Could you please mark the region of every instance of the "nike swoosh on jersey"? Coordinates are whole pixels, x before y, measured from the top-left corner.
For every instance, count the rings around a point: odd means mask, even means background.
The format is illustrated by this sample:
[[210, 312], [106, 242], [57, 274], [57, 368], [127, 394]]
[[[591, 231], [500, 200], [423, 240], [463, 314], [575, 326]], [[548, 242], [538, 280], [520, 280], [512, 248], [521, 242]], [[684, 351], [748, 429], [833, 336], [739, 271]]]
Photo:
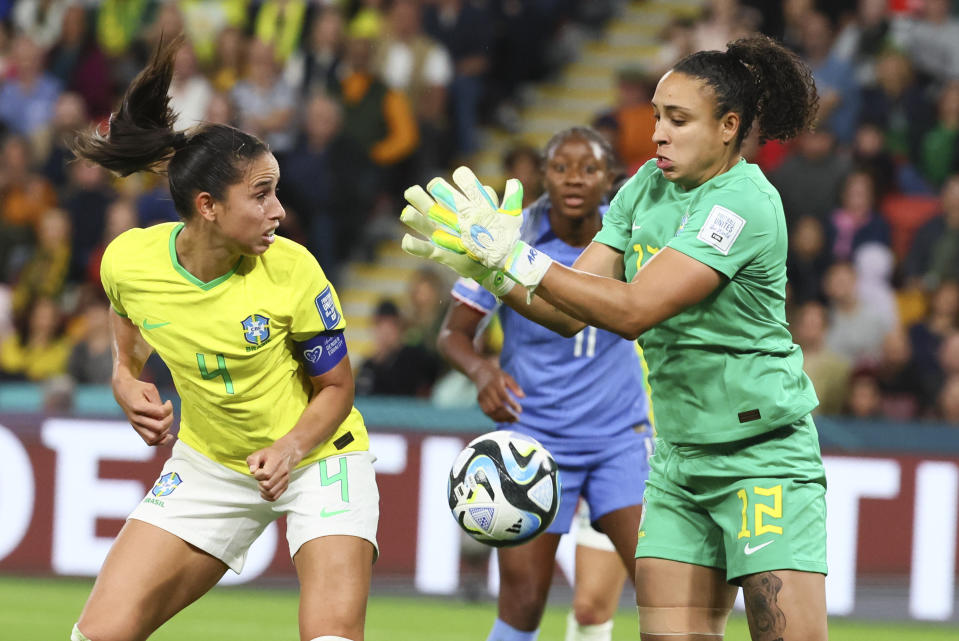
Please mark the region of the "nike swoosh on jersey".
[[148, 320], [144, 320], [142, 324], [143, 329], [150, 330], [162, 327], [171, 323], [169, 322], [150, 323]]
[[775, 542], [774, 540], [771, 540], [754, 547], [750, 547], [750, 543], [746, 542], [744, 549], [744, 553], [747, 555], [751, 555], [765, 547]]
[[320, 518], [326, 518], [334, 516], [350, 511], [350, 508], [338, 510], [329, 511], [324, 507], [320, 513]]

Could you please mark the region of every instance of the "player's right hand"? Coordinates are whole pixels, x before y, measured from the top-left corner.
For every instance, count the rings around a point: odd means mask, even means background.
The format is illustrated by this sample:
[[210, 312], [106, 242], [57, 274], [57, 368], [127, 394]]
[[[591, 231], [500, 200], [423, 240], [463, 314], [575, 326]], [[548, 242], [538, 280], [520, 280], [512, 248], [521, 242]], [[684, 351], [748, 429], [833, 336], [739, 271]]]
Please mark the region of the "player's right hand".
[[517, 421], [523, 409], [516, 399], [525, 397], [525, 393], [512, 376], [492, 365], [480, 371], [476, 378], [476, 384], [478, 391], [478, 400], [481, 410], [494, 421], [511, 423]]
[[148, 446], [161, 446], [171, 444], [175, 438], [170, 432], [173, 420], [173, 406], [170, 400], [163, 402], [155, 385], [131, 378], [114, 381], [113, 388], [114, 396], [134, 429]]

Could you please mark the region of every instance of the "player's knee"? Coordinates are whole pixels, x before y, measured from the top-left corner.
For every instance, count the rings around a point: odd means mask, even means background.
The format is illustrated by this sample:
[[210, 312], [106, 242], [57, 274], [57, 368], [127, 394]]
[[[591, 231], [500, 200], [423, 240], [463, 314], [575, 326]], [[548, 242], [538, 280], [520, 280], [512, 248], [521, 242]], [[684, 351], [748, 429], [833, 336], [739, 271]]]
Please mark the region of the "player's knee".
[[661, 607], [639, 606], [640, 630], [642, 634], [671, 636], [678, 635], [695, 635], [723, 639], [727, 619], [731, 610], [727, 608], [693, 607]]
[[572, 611], [576, 621], [581, 625], [594, 625], [603, 623], [609, 619], [612, 613], [606, 611], [602, 603], [592, 599], [582, 598], [574, 598]]

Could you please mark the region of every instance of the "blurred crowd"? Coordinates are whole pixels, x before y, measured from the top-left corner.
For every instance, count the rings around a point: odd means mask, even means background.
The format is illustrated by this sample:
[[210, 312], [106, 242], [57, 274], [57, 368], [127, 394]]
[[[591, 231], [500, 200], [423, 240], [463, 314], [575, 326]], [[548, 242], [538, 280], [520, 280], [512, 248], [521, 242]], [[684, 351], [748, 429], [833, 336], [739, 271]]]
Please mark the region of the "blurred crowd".
[[[404, 186], [441, 174], [479, 149], [479, 128], [490, 124], [518, 134], [526, 86], [550, 77], [575, 54], [577, 40], [604, 25], [622, 1], [529, 0], [19, 0], [0, 9], [0, 105], [0, 379], [102, 383], [111, 375], [106, 302], [98, 285], [99, 257], [108, 241], [127, 228], [176, 219], [162, 175], [118, 180], [84, 163], [71, 163], [66, 141], [73, 130], [102, 123], [157, 42], [184, 32], [171, 94], [182, 128], [203, 121], [233, 123], [266, 139], [281, 163], [280, 197], [289, 214], [282, 233], [307, 245], [333, 277], [346, 259], [367, 254], [372, 241], [364, 231], [378, 214], [394, 217]], [[653, 60], [616, 73], [616, 99], [591, 122], [615, 144], [625, 177], [654, 154], [650, 99], [659, 76], [684, 54], [701, 49], [722, 49], [728, 41], [759, 30], [781, 40], [807, 60], [821, 96], [819, 127], [787, 145], [750, 138], [743, 153], [764, 170], [782, 194], [790, 234], [788, 314], [826, 415], [959, 423], [959, 3], [946, 0], [709, 0], [700, 15], [675, 19], [664, 28]], [[358, 393], [434, 396], [439, 403], [476, 395], [467, 383], [445, 369], [435, 350], [435, 337], [450, 297], [444, 276], [426, 268], [416, 273], [403, 300], [381, 300], [374, 317], [375, 354], [357, 369]], [[519, 144], [504, 157], [504, 173], [522, 178], [530, 203], [543, 191], [538, 150]], [[162, 384], [166, 375], [159, 365], [146, 373]], [[491, 354], [496, 350], [495, 324], [487, 339]]]
[[[204, 122], [230, 123], [265, 139], [281, 164], [280, 197], [288, 214], [280, 232], [310, 247], [334, 283], [343, 260], [368, 252], [374, 240], [366, 231], [380, 214], [394, 218], [405, 186], [435, 176], [478, 150], [478, 129], [487, 123], [514, 129], [524, 86], [553, 73], [573, 55], [575, 41], [604, 24], [615, 9], [615, 1], [417, 0], [21, 0], [0, 3], [0, 380], [60, 381], [59, 385], [108, 382], [111, 375], [106, 301], [99, 287], [99, 260], [107, 243], [128, 228], [177, 219], [163, 175], [134, 176], [120, 181], [99, 168], [72, 161], [67, 141], [78, 128], [106, 127], [112, 108], [159, 43], [185, 36], [175, 60], [170, 106], [179, 114], [178, 129]], [[149, 365], [145, 376], [168, 385], [166, 370], [158, 360]]]

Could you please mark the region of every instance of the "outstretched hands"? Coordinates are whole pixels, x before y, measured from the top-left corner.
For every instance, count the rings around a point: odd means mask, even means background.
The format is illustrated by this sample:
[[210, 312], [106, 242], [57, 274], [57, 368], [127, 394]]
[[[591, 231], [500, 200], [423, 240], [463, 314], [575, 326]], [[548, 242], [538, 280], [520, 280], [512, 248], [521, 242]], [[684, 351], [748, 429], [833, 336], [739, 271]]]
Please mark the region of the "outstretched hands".
[[[469, 168], [461, 166], [453, 172], [454, 187], [441, 178], [435, 178], [428, 183], [426, 192], [417, 186], [408, 189], [405, 196], [412, 206], [404, 209], [401, 220], [416, 231], [429, 238], [430, 243], [406, 234], [402, 247], [410, 253], [448, 265], [461, 274], [475, 279], [499, 296], [484, 279], [497, 278], [505, 284], [500, 272], [532, 292], [542, 279], [552, 262], [550, 258], [521, 240], [523, 187], [516, 178], [507, 181], [502, 202], [498, 205], [495, 192], [481, 183]], [[488, 277], [477, 270], [477, 266], [490, 270]]]

